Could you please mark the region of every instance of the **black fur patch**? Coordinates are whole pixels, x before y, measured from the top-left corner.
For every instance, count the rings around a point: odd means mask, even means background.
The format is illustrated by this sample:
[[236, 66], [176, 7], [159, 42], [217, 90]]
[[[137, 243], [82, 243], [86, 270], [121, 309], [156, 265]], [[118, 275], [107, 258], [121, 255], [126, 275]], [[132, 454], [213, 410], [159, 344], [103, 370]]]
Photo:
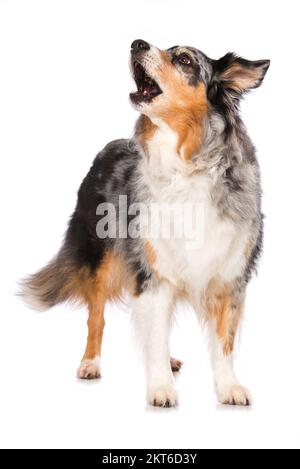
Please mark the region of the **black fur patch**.
[[[100, 239], [97, 235], [96, 226], [101, 217], [96, 214], [97, 206], [101, 203], [114, 201], [118, 216], [118, 195], [127, 195], [128, 201], [128, 206], [134, 201], [132, 180], [134, 180], [134, 173], [137, 166], [137, 161], [141, 156], [132, 142], [128, 140], [117, 140], [107, 145], [97, 156], [89, 172], [83, 181], [78, 192], [78, 199], [76, 208], [71, 218], [65, 240], [64, 250], [68, 258], [75, 260], [77, 267], [85, 266], [89, 267], [92, 274], [96, 272], [106, 253], [111, 250], [119, 250], [122, 243], [121, 254], [130, 272], [136, 279], [136, 294], [141, 294], [151, 276], [150, 272], [146, 270], [140, 257], [142, 253], [136, 253], [136, 240], [128, 237], [121, 240], [109, 238]], [[132, 217], [127, 215], [127, 230]]]
[[242, 191], [243, 189], [242, 185], [238, 178], [234, 173], [234, 167], [230, 166], [232, 167], [227, 168], [224, 174], [225, 183], [231, 191], [235, 192]]
[[[95, 272], [104, 256], [107, 251], [113, 248], [115, 240], [110, 238], [99, 239], [96, 232], [96, 226], [102, 216], [96, 215], [96, 210], [99, 204], [112, 201], [107, 199], [108, 194], [111, 197], [128, 192], [128, 175], [132, 173], [137, 157], [137, 152], [134, 152], [126, 140], [118, 140], [107, 145], [102, 152], [97, 155], [92, 166], [83, 181], [78, 192], [78, 199], [76, 208], [71, 218], [66, 235], [65, 244], [65, 249], [76, 262], [78, 266], [84, 265], [90, 267], [91, 272]], [[118, 178], [118, 166], [124, 166], [124, 159], [127, 165], [122, 178]], [[106, 190], [109, 184], [110, 191]]]

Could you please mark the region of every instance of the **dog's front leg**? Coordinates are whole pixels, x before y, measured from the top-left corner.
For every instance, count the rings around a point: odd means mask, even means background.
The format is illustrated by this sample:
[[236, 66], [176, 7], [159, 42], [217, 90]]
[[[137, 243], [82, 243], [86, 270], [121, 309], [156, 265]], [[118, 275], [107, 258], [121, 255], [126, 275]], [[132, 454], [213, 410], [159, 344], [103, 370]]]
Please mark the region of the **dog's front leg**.
[[146, 367], [147, 379], [147, 390], [148, 400], [151, 405], [163, 407], [168, 407], [175, 406], [177, 402], [177, 395], [174, 386], [174, 380], [170, 364], [169, 337], [172, 315], [174, 304], [174, 297], [171, 285], [164, 281], [162, 281], [154, 287], [149, 288], [138, 297], [135, 306], [135, 314], [136, 330], [143, 349]]
[[247, 406], [251, 404], [252, 400], [249, 392], [245, 387], [241, 385], [235, 374], [233, 364], [233, 352], [236, 333], [243, 310], [243, 303], [245, 294], [241, 285], [238, 281], [232, 285], [228, 285], [217, 289], [212, 289], [207, 292], [207, 301], [206, 310], [209, 320], [209, 327], [211, 343], [211, 356], [216, 390], [219, 401], [224, 404]]

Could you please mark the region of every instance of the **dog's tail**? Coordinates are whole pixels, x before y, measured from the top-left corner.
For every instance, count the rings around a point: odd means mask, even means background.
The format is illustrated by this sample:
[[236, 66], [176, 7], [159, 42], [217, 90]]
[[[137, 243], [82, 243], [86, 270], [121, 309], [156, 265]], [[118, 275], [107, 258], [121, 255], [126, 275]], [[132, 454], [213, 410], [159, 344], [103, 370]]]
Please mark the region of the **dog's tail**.
[[30, 308], [40, 311], [44, 311], [60, 303], [72, 298], [73, 292], [72, 284], [73, 282], [75, 270], [73, 266], [69, 263], [63, 254], [63, 250], [61, 250], [55, 258], [39, 271], [27, 277], [20, 281], [20, 291], [18, 294]]

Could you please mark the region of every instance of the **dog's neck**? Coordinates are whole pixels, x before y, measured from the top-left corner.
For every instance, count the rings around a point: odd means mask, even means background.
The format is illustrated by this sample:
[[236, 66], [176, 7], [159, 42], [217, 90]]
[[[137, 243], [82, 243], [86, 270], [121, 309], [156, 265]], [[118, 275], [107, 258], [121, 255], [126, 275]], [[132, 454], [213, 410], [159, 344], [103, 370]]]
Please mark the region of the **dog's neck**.
[[[146, 155], [150, 157], [151, 149], [154, 139], [164, 142], [164, 147], [165, 151], [175, 152], [180, 159], [186, 161], [190, 161], [195, 155], [199, 153], [205, 136], [205, 124], [206, 116], [198, 111], [197, 113], [180, 113], [174, 118], [149, 117], [145, 115], [141, 115], [137, 122], [136, 131], [136, 140], [142, 147]], [[170, 148], [168, 151], [168, 141], [169, 140]]]
[[199, 120], [199, 119], [184, 121], [181, 118], [181, 132], [179, 135], [174, 127], [167, 124], [164, 120], [143, 115], [139, 117], [136, 127], [135, 139], [137, 143], [141, 148], [147, 160], [152, 162], [153, 167], [160, 167], [160, 171], [172, 171], [186, 173], [190, 173], [196, 170], [204, 170], [218, 166], [224, 155], [234, 155], [238, 161], [241, 157], [241, 148], [238, 136], [234, 131], [230, 138], [226, 140], [224, 136], [225, 124], [224, 119], [217, 113], [210, 113]]

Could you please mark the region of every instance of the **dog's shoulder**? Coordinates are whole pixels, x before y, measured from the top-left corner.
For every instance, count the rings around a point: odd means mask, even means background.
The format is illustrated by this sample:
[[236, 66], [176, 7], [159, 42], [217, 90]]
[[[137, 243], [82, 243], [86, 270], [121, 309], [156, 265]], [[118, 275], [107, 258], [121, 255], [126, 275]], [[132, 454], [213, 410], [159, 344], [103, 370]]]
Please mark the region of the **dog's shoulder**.
[[97, 155], [87, 174], [81, 184], [78, 193], [78, 201], [77, 206], [83, 211], [95, 210], [95, 207], [100, 203], [112, 200], [121, 193], [126, 194], [128, 190], [128, 184], [134, 177], [135, 171], [137, 166], [138, 160], [141, 156], [133, 140], [127, 139], [119, 139], [111, 142], [104, 147]]
[[98, 168], [105, 169], [105, 167], [111, 168], [113, 165], [122, 161], [128, 162], [129, 161], [134, 160], [139, 157], [139, 153], [137, 147], [132, 139], [118, 139], [110, 142], [99, 152], [94, 160], [93, 165]]

